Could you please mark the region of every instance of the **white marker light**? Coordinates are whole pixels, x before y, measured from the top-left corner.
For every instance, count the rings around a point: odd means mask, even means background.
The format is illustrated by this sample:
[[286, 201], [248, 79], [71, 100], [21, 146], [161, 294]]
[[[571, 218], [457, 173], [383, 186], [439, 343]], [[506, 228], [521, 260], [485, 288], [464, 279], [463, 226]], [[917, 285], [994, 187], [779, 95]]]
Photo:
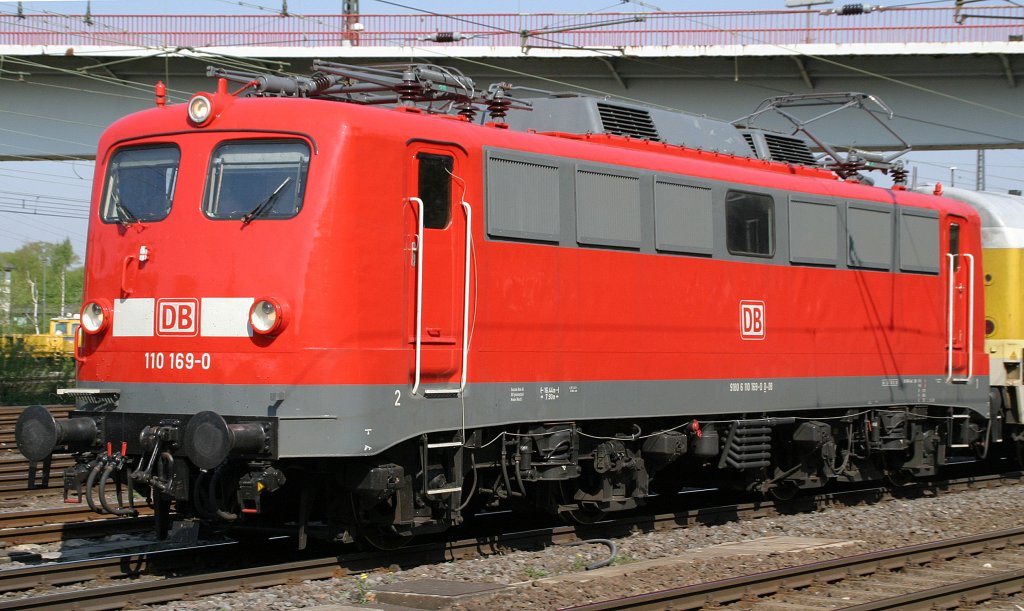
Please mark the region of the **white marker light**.
[[191, 122], [199, 126], [203, 125], [211, 119], [212, 113], [212, 103], [210, 99], [200, 93], [191, 98], [188, 104], [188, 115]]

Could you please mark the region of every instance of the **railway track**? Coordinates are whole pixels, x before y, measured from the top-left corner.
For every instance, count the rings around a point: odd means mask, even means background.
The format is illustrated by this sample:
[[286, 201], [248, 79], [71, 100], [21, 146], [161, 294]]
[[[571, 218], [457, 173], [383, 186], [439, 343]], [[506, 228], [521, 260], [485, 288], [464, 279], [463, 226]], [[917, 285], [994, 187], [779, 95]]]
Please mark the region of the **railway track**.
[[60, 489], [63, 483], [62, 476], [63, 471], [74, 464], [74, 459], [68, 454], [56, 454], [51, 457], [49, 464], [42, 460], [36, 464], [34, 474], [32, 463], [18, 454], [10, 453], [5, 456], [0, 456], [0, 496], [11, 493], [28, 492], [43, 489]]
[[[513, 550], [530, 550], [549, 545], [576, 542], [597, 537], [623, 536], [636, 531], [654, 532], [703, 524], [711, 524], [842, 504], [852, 504], [884, 498], [886, 494], [881, 488], [825, 494], [801, 500], [800, 506], [762, 502], [695, 508], [679, 512], [611, 520], [594, 525], [558, 526], [504, 534], [476, 533], [454, 542], [442, 538], [395, 551], [351, 554], [170, 577], [143, 579], [111, 586], [109, 578], [150, 573], [147, 555], [133, 554], [126, 557], [58, 565], [48, 565], [0, 571], [0, 592], [25, 590], [44, 584], [48, 586], [95, 580], [97, 571], [106, 578], [99, 587], [78, 588], [64, 592], [44, 592], [23, 598], [0, 601], [0, 609], [47, 609], [70, 608], [113, 609], [128, 605], [152, 604], [247, 589], [261, 588], [300, 581], [342, 577], [372, 570], [383, 570], [394, 564], [402, 566], [477, 558]], [[1021, 483], [1020, 473], [1007, 475], [936, 482], [917, 490], [921, 494]], [[1002, 536], [1012, 538], [1013, 545], [1024, 544], [1023, 528]]]
[[[15, 407], [0, 407], [0, 507], [7, 501], [16, 500], [24, 497], [51, 493], [62, 486], [62, 472], [75, 463], [68, 454], [54, 454], [48, 464], [44, 461], [39, 462], [33, 467], [32, 463], [17, 453], [14, 435], [16, 421], [25, 407], [21, 406]], [[71, 405], [51, 405], [46, 407], [57, 419], [66, 418], [75, 407]]]
[[140, 517], [133, 519], [102, 516], [91, 511], [88, 507], [76, 506], [69, 506], [36, 510], [12, 512], [0, 512], [0, 540], [10, 545], [20, 545], [28, 543], [50, 543], [69, 539], [102, 537], [115, 534], [146, 531], [153, 528], [152, 510], [145, 506], [139, 507]]
[[[730, 608], [735, 604], [737, 608], [765, 610], [801, 606], [809, 608], [873, 611], [896, 609], [949, 609], [1019, 592], [1024, 584], [1024, 528], [1014, 528], [802, 565], [795, 567], [576, 606], [569, 609], [592, 611], [611, 609], [679, 609]], [[975, 566], [972, 578], [962, 579], [972, 570], [965, 570], [961, 561], [966, 557], [989, 560], [990, 565], [1005, 564], [1009, 570], [992, 569], [979, 577]], [[888, 596], [879, 593], [898, 588], [901, 581], [906, 592]], [[922, 589], [919, 584], [937, 584]]]
[[[5, 406], [0, 408], [0, 449], [14, 450], [16, 448], [14, 435], [15, 427], [17, 420], [25, 406]], [[72, 405], [48, 405], [47, 408], [57, 419], [66, 418], [75, 407]]]

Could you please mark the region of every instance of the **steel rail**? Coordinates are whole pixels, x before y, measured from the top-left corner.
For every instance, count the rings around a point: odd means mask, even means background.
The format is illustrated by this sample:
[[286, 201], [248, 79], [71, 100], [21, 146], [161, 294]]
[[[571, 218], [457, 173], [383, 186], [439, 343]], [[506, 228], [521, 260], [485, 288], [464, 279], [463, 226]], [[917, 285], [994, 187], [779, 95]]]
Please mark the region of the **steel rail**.
[[55, 502], [59, 502], [60, 487], [54, 486], [44, 488], [38, 486], [34, 488], [18, 487], [7, 487], [0, 485], [0, 507], [6, 507], [15, 506], [19, 503], [23, 502], [26, 498], [37, 498], [51, 496], [55, 497]]
[[86, 507], [76, 504], [68, 504], [63, 506], [38, 509], [0, 512], [0, 539], [3, 539], [4, 530], [9, 529], [36, 526], [58, 522], [68, 522], [76, 520], [87, 520], [99, 516]]
[[14, 458], [8, 458], [0, 459], [0, 493], [24, 491], [49, 490], [59, 489], [63, 483], [62, 475], [64, 470], [74, 465], [74, 459], [67, 454], [55, 454], [50, 461], [36, 461], [34, 473], [32, 462], [18, 455]]
[[[587, 526], [556, 526], [496, 535], [480, 535], [450, 543], [442, 539], [393, 551], [355, 554], [156, 580], [46, 595], [0, 602], [0, 609], [111, 609], [123, 606], [161, 603], [182, 598], [219, 594], [245, 588], [262, 588], [296, 581], [342, 577], [395, 564], [403, 565], [475, 558], [514, 549], [534, 550], [539, 546], [568, 543], [593, 538], [598, 531], [603, 535], [625, 535], [638, 531], [654, 532], [703, 524], [735, 521], [738, 516], [748, 518], [775, 515], [781, 511], [776, 503], [754, 503], [695, 508], [673, 513], [618, 519]], [[42, 583], [56, 585], [95, 579], [88, 571], [103, 568], [107, 575], [116, 575], [117, 560], [109, 560], [58, 566], [52, 576], [44, 566], [0, 572], [0, 591], [30, 588]], [[808, 509], [880, 499], [881, 490], [872, 489], [818, 495], [802, 506]], [[999, 485], [1020, 481], [1020, 473], [937, 482], [926, 489], [946, 491]], [[919, 556], [926, 561], [943, 554], [940, 543], [919, 545]], [[1024, 546], [1024, 527], [1014, 532], [1015, 541]], [[849, 568], [832, 568], [832, 575], [847, 576]], [[890, 559], [888, 566], [901, 566], [905, 560]], [[791, 576], [785, 585], [797, 585], [797, 578]], [[824, 562], [814, 568], [820, 577]], [[886, 564], [883, 559], [874, 560], [876, 567]], [[956, 540], [961, 547], [969, 537]], [[945, 552], [955, 557], [961, 551]], [[752, 591], [740, 589], [740, 596]], [[133, 554], [141, 560], [146, 555]], [[597, 608], [620, 608], [614, 605]]]
[[[31, 461], [19, 455], [13, 455], [9, 458], [0, 458], [0, 474], [7, 475], [14, 474], [25, 475], [29, 468]], [[54, 454], [51, 469], [64, 468], [74, 465], [74, 459], [69, 454]]]
[[[121, 518], [101, 516], [86, 509], [76, 509], [65, 516], [72, 519], [60, 519], [54, 522], [9, 526], [5, 524], [0, 532], [0, 540], [10, 545], [20, 545], [28, 543], [49, 543], [71, 539], [92, 538], [125, 533], [149, 531], [154, 525], [154, 519], [149, 508], [139, 508], [150, 512], [150, 514], [136, 518]], [[51, 512], [52, 516], [60, 516], [55, 512]], [[79, 521], [72, 521], [75, 517]]]
[[[30, 566], [0, 571], [0, 592], [10, 592], [30, 590], [42, 586], [57, 586], [141, 573], [146, 565], [145, 554], [136, 554], [90, 560]], [[9, 606], [3, 608], [14, 609], [23, 608], [29, 598], [16, 599], [12, 598], [1, 603]]]
[[[11, 423], [15, 422], [26, 406], [0, 406], [0, 424]], [[44, 406], [56, 416], [63, 414], [66, 415], [76, 408], [74, 405], [66, 404], [52, 404]]]
[[945, 609], [958, 608], [966, 603], [973, 604], [989, 600], [994, 596], [1020, 592], [1024, 586], [1024, 570], [1015, 570], [956, 583], [843, 608], [843, 611], [882, 611], [899, 609], [905, 611], [930, 611], [934, 609]]
[[[608, 609], [663, 609], [670, 605], [672, 609], [700, 609], [710, 604], [730, 604], [747, 598], [771, 595], [785, 589], [805, 588], [817, 583], [838, 581], [853, 577], [859, 577], [885, 570], [897, 570], [912, 564], [924, 564], [938, 560], [946, 560], [966, 554], [975, 554], [990, 550], [1024, 545], [1024, 527], [990, 532], [824, 561], [749, 575], [570, 607], [565, 609], [593, 611]], [[902, 608], [903, 602], [892, 606], [858, 606], [852, 608], [857, 610]], [[963, 584], [953, 584], [945, 595], [960, 596], [954, 593]], [[928, 595], [928, 590], [916, 593], [919, 598]], [[1023, 577], [1019, 576], [1001, 580], [1010, 582]]]

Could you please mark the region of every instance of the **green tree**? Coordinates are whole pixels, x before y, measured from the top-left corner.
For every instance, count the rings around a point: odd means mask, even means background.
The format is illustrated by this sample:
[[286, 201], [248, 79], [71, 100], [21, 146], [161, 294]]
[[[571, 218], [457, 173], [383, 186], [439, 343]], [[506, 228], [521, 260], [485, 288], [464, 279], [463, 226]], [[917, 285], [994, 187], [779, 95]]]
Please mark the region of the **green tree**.
[[[70, 307], [77, 308], [81, 301], [84, 270], [80, 267], [73, 267], [81, 260], [74, 252], [69, 238], [60, 243], [34, 242], [26, 244], [14, 252], [0, 253], [0, 263], [12, 266], [10, 294], [10, 324], [5, 318], [0, 324], [7, 327], [4, 331], [10, 333], [47, 333], [49, 318], [64, 314]], [[62, 304], [65, 312], [61, 312]]]

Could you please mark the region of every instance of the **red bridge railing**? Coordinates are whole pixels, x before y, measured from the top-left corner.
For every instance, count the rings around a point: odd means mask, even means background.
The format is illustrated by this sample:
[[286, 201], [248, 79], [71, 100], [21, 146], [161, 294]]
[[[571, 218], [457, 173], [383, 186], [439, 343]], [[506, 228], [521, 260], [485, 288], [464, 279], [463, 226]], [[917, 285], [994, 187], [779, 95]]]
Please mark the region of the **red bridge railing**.
[[[339, 15], [91, 15], [25, 14], [23, 18], [11, 13], [0, 14], [0, 46], [84, 46], [161, 48], [241, 46], [254, 47], [313, 47], [351, 45], [378, 47], [434, 46], [477, 47], [584, 48], [605, 49], [638, 46], [705, 46], [752, 45], [1019, 42], [1024, 34], [1024, 6], [964, 8], [969, 17], [959, 25], [953, 8], [894, 9], [853, 16], [823, 15], [815, 11], [706, 12], [560, 14], [361, 15], [356, 19]], [[458, 32], [470, 38], [455, 42], [441, 43], [421, 40], [436, 33]]]

